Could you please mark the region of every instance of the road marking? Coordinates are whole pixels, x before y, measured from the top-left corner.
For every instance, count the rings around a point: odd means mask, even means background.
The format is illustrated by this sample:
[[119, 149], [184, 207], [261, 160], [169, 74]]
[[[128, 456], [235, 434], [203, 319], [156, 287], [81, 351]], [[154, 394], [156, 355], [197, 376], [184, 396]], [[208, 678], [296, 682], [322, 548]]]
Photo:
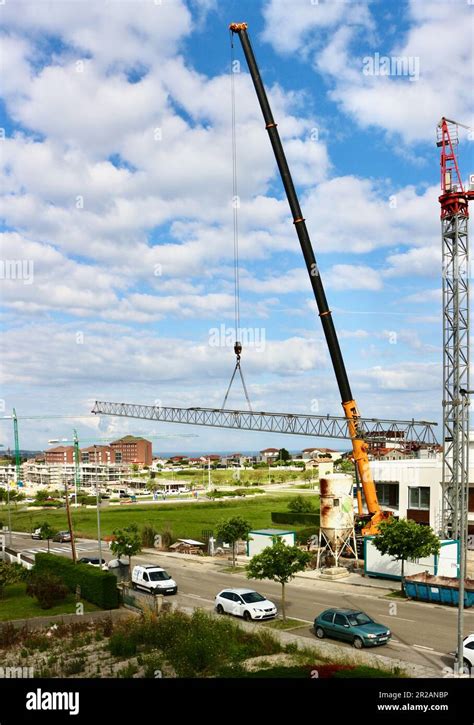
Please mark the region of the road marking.
[[180, 596], [184, 596], [196, 599], [207, 602], [214, 603], [214, 600], [212, 599], [208, 599], [204, 597], [194, 594], [188, 594], [181, 592], [178, 593], [182, 595]]
[[430, 651], [434, 651], [434, 648], [430, 647], [428, 647], [416, 644], [412, 644], [413, 648], [421, 649]]

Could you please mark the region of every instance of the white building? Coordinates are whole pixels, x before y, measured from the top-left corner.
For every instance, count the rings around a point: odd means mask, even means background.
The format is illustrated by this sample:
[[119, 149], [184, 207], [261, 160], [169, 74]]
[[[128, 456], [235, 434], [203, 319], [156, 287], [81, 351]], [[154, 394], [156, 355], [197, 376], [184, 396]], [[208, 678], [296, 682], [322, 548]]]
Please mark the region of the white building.
[[[441, 526], [442, 502], [442, 460], [440, 454], [437, 458], [388, 460], [371, 460], [371, 472], [376, 483], [379, 500], [383, 508], [392, 510], [394, 514], [403, 518], [409, 518], [421, 523], [429, 524], [435, 531], [439, 531]], [[474, 438], [471, 442], [470, 490], [469, 496], [468, 530], [469, 536], [474, 537]], [[470, 538], [470, 548], [474, 548], [474, 540]]]

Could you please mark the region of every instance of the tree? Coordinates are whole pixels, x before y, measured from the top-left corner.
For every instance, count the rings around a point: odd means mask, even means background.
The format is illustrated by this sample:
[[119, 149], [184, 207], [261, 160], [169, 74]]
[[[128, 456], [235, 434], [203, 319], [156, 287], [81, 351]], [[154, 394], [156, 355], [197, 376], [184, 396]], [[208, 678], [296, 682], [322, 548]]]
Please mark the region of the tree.
[[279, 454], [278, 458], [282, 461], [284, 462], [289, 461], [291, 460], [291, 456], [287, 449], [283, 448], [279, 450]]
[[406, 560], [412, 560], [438, 554], [440, 550], [440, 541], [431, 527], [418, 524], [411, 520], [404, 519], [396, 520], [392, 518], [379, 524], [379, 533], [373, 538], [373, 544], [381, 554], [390, 556], [393, 560], [401, 561], [401, 590], [404, 591], [404, 565]]
[[254, 556], [251, 560], [247, 567], [247, 577], [251, 579], [268, 579], [280, 583], [282, 588], [282, 614], [284, 621], [286, 618], [285, 585], [294, 578], [294, 574], [304, 570], [311, 559], [311, 555], [307, 552], [303, 551], [296, 546], [287, 546], [282, 539], [278, 537], [274, 537], [272, 546], [266, 547], [261, 553]]
[[247, 521], [241, 517], [234, 517], [223, 521], [217, 525], [217, 537], [232, 545], [232, 557], [233, 567], [235, 567], [235, 558], [236, 554], [235, 549], [236, 542], [241, 539], [247, 540], [251, 526], [248, 521]]
[[290, 500], [288, 504], [288, 510], [294, 513], [309, 513], [315, 511], [314, 505], [309, 497], [305, 497], [301, 495], [298, 495]]
[[48, 522], [44, 522], [39, 526], [40, 530], [39, 532], [41, 540], [47, 540], [48, 550], [48, 554], [50, 550], [50, 540], [54, 538], [57, 533], [56, 529], [52, 528]]
[[123, 556], [128, 556], [129, 560], [129, 575], [131, 578], [131, 558], [141, 552], [142, 545], [140, 533], [136, 524], [132, 524], [122, 529], [113, 530], [113, 534], [115, 538], [110, 545], [111, 550], [117, 557], [119, 559]]
[[39, 574], [32, 571], [29, 578], [28, 577], [26, 592], [28, 596], [36, 597], [41, 608], [44, 609], [50, 609], [53, 605], [66, 598], [68, 592], [68, 588], [58, 576], [50, 572], [46, 572]]
[[340, 472], [344, 473], [353, 474], [354, 472], [354, 463], [349, 459], [344, 459], [340, 458], [335, 461], [335, 468]]

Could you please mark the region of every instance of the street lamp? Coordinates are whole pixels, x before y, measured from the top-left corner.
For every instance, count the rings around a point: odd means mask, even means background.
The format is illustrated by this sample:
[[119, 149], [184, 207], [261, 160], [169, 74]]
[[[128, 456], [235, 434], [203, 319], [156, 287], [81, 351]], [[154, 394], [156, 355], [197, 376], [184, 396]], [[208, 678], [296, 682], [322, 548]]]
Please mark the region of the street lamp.
[[[10, 549], [12, 545], [12, 532], [11, 517], [10, 494], [10, 482], [7, 475], [7, 504], [8, 526], [8, 538]], [[0, 447], [3, 448], [5, 444], [0, 444]]]
[[[469, 485], [469, 442], [468, 440], [467, 451], [462, 452], [466, 457], [466, 463], [465, 467], [467, 480], [462, 481], [460, 501], [458, 501], [459, 521], [458, 527], [460, 552], [459, 565], [458, 590], [457, 655], [457, 675], [464, 675], [463, 641], [464, 643], [464, 604], [465, 586], [466, 566], [467, 534], [467, 505]], [[459, 390], [462, 400], [461, 404], [463, 408], [462, 416], [467, 415], [469, 419], [469, 409], [470, 401], [469, 397], [474, 391], [461, 388]]]

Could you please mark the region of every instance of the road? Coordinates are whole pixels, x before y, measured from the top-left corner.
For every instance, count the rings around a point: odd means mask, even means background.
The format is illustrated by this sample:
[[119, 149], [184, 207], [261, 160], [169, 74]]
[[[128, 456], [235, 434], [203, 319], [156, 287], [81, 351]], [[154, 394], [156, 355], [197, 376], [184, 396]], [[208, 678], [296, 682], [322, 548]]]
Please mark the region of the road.
[[[379, 653], [392, 658], [427, 666], [439, 671], [441, 677], [444, 668], [452, 666], [453, 658], [448, 654], [456, 648], [456, 634], [457, 608], [412, 601], [399, 601], [385, 597], [381, 588], [357, 586], [299, 578], [295, 578], [287, 587], [287, 616], [302, 620], [302, 627], [294, 632], [303, 636], [314, 638], [310, 628], [316, 614], [329, 607], [360, 609], [391, 629], [394, 637], [389, 644], [377, 649]], [[278, 584], [266, 581], [249, 583], [244, 573], [232, 573], [221, 571], [212, 564], [194, 562], [158, 553], [139, 555], [133, 559], [133, 563], [157, 563], [166, 568], [177, 582], [179, 587], [179, 599], [188, 606], [200, 606], [206, 609], [212, 609], [216, 593], [225, 587], [254, 586], [259, 591], [281, 607], [280, 597], [281, 589]], [[28, 536], [14, 534], [12, 538], [13, 548], [28, 555], [47, 550], [47, 542], [33, 540]], [[78, 556], [98, 556], [97, 542], [79, 540], [76, 545]], [[50, 552], [71, 556], [70, 544], [50, 543]], [[474, 631], [474, 611], [465, 610], [466, 633]], [[112, 557], [107, 545], [103, 544], [102, 554], [107, 560]], [[342, 647], [351, 647], [341, 642]]]

